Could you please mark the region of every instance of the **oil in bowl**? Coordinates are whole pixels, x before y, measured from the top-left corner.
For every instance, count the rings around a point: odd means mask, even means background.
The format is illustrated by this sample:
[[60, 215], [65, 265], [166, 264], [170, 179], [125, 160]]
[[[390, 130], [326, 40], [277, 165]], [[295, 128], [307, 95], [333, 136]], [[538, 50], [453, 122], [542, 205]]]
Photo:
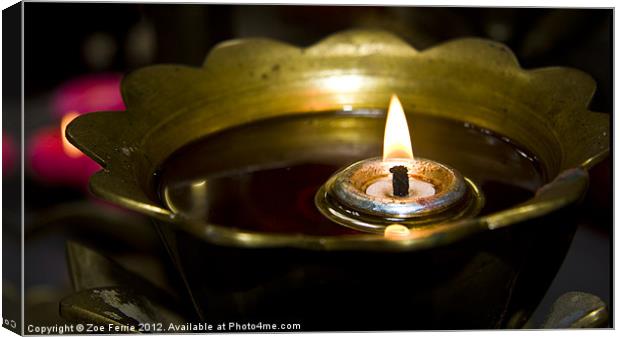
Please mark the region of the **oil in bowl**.
[[[381, 155], [386, 112], [379, 110], [356, 110], [351, 112], [335, 112], [306, 114], [263, 120], [229, 129], [203, 138], [182, 148], [169, 157], [161, 167], [158, 190], [165, 205], [174, 212], [190, 219], [251, 231], [315, 235], [343, 235], [361, 233], [334, 223], [323, 217], [314, 204], [314, 194], [334, 172], [356, 161]], [[410, 114], [409, 119], [414, 155], [450, 165], [478, 185], [487, 201], [480, 214], [489, 214], [528, 200], [547, 179], [543, 167], [535, 156], [505, 137], [468, 123], [420, 114]]]

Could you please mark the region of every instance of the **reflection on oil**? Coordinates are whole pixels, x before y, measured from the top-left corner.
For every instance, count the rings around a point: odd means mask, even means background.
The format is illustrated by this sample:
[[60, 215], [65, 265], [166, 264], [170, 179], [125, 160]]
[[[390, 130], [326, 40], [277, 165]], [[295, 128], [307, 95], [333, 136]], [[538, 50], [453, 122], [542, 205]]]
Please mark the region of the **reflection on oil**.
[[193, 218], [199, 219], [204, 217], [208, 214], [207, 211], [207, 207], [209, 204], [208, 200], [207, 187], [207, 180], [200, 180], [190, 184], [191, 192], [191, 198], [192, 204], [190, 210]]
[[[316, 210], [313, 200], [315, 193], [328, 177], [343, 166], [362, 159], [381, 155], [385, 116], [381, 114], [340, 114], [318, 114], [272, 119], [235, 128], [201, 140], [182, 149], [168, 159], [162, 169], [160, 188], [165, 202], [171, 210], [191, 218], [248, 230], [274, 232], [301, 233], [315, 235], [339, 235], [356, 233], [326, 219]], [[481, 214], [488, 214], [522, 202], [533, 196], [535, 190], [544, 183], [545, 175], [535, 157], [505, 138], [469, 124], [423, 115], [408, 115], [416, 157], [427, 158], [450, 165], [478, 184], [488, 200]]]

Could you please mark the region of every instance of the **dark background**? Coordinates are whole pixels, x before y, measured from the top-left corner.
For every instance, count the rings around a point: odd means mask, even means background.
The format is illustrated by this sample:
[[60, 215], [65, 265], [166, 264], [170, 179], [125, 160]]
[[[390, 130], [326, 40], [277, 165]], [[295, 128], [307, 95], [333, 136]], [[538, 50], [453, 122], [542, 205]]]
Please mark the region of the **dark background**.
[[[336, 31], [352, 28], [378, 28], [392, 31], [420, 50], [450, 39], [473, 36], [491, 39], [505, 43], [514, 51], [523, 67], [570, 66], [587, 72], [597, 81], [598, 89], [591, 103], [591, 110], [612, 113], [612, 38], [613, 10], [603, 9], [485, 8], [310, 6], [269, 6], [25, 3], [25, 56], [25, 138], [36, 129], [54, 122], [49, 103], [53, 90], [74, 76], [99, 72], [128, 72], [150, 64], [173, 63], [200, 66], [210, 48], [219, 42], [233, 38], [258, 36], [275, 38], [301, 46], [309, 45]], [[131, 250], [137, 247], [151, 255], [142, 264], [147, 266], [163, 256], [156, 238], [147, 234], [137, 243], [126, 238], [122, 228], [111, 226], [103, 236], [94, 225], [87, 228], [71, 225], [72, 221], [48, 220], [46, 226], [35, 224], [42, 214], [66, 214], [66, 204], [92, 207], [93, 202], [80, 191], [42, 185], [26, 175], [26, 288], [27, 294], [26, 319], [39, 322], [56, 319], [58, 299], [70, 293], [64, 251], [65, 238], [92, 238], [94, 232], [99, 240], [119, 246], [110, 254], [138, 259]], [[564, 292], [577, 290], [591, 292], [611, 305], [611, 255], [612, 209], [610, 159], [591, 170], [592, 180], [590, 191], [583, 204], [578, 231], [565, 262], [532, 321], [533, 326], [540, 324], [553, 301]], [[10, 113], [5, 109], [5, 125], [19, 125], [20, 113]], [[13, 225], [18, 226], [18, 209], [9, 208], [5, 203], [2, 210], [14, 219]], [[19, 186], [14, 175], [2, 179], [14, 185], [8, 193], [17, 193]], [[144, 220], [132, 218], [145, 234], [149, 229]], [[4, 131], [18, 138], [17, 131], [8, 129]], [[11, 97], [18, 100], [20, 91], [15, 91]], [[14, 227], [17, 241], [20, 227]]]
[[592, 75], [600, 87], [591, 106], [596, 111], [611, 111], [611, 59], [612, 9], [476, 8], [338, 6], [270, 6], [115, 4], [71, 4], [27, 3], [25, 34], [26, 92], [28, 96], [48, 90], [72, 76], [98, 70], [112, 70], [124, 72], [152, 63], [175, 63], [199, 66], [209, 49], [221, 41], [233, 38], [259, 36], [270, 37], [303, 46], [311, 44], [336, 31], [352, 28], [379, 28], [389, 30], [399, 35], [418, 49], [423, 49], [449, 39], [471, 36], [488, 38], [505, 43], [515, 52], [523, 67], [568, 66], [580, 69]]

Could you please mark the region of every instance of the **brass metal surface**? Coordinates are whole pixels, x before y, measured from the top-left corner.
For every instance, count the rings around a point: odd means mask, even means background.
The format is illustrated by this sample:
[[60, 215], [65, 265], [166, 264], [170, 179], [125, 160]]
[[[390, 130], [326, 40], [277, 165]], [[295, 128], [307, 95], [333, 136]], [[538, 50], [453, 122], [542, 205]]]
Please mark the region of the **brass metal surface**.
[[555, 302], [542, 328], [551, 329], [556, 329], [597, 328], [606, 327], [609, 322], [609, 313], [605, 304], [599, 297], [592, 294], [581, 292], [568, 292], [559, 297]]
[[95, 288], [117, 286], [127, 286], [139, 289], [143, 292], [149, 295], [157, 294], [161, 295], [165, 293], [168, 298], [174, 298], [174, 296], [156, 285], [157, 282], [153, 282], [152, 277], [148, 280], [143, 276], [139, 276], [135, 273], [128, 270], [116, 262], [101, 253], [74, 241], [68, 241], [66, 245], [68, 267], [72, 285], [75, 292]]
[[[60, 302], [60, 315], [71, 322], [86, 322], [99, 324], [134, 327], [134, 330], [104, 331], [107, 332], [136, 332], [140, 324], [144, 325], [148, 324], [159, 325], [179, 324], [185, 321], [179, 314], [157, 300], [144, 295], [140, 290], [129, 287], [102, 287], [81, 291], [68, 296]], [[158, 332], [164, 332], [167, 330], [163, 329]]]
[[184, 321], [187, 315], [183, 309], [178, 298], [153, 284], [141, 276], [127, 270], [114, 261], [98, 252], [70, 240], [67, 244], [67, 257], [71, 280], [75, 292], [60, 301], [60, 313], [63, 318], [73, 322], [92, 322], [128, 326], [134, 326], [140, 323], [176, 323]]
[[[373, 250], [410, 250], [435, 246], [458, 240], [470, 234], [511, 225], [552, 212], [576, 201], [583, 195], [588, 183], [587, 169], [607, 155], [609, 150], [609, 115], [587, 111], [596, 85], [589, 75], [574, 69], [554, 67], [530, 70], [522, 69], [511, 51], [503, 44], [481, 39], [453, 40], [420, 52], [388, 32], [357, 30], [335, 34], [308, 48], [300, 48], [268, 39], [246, 39], [223, 42], [212, 50], [201, 68], [172, 65], [161, 65], [144, 68], [127, 75], [122, 84], [122, 94], [127, 107], [126, 112], [98, 112], [77, 117], [67, 128], [67, 139], [105, 168], [91, 177], [91, 188], [96, 195], [115, 203], [165, 221], [213, 243], [247, 247], [269, 247], [284, 246], [324, 250], [344, 249]], [[238, 125], [275, 117], [338, 110], [346, 106], [357, 108], [385, 108], [392, 93], [398, 94], [407, 112], [450, 118], [474, 124], [505, 136], [522, 145], [538, 157], [550, 181], [530, 200], [517, 206], [484, 216], [436, 225], [410, 240], [392, 241], [376, 235], [328, 237], [300, 235], [280, 235], [243, 231], [211, 224], [191, 222], [181, 218], [166, 208], [157, 195], [154, 182], [157, 169], [174, 151], [195, 140]], [[335, 136], [340, 130], [334, 128], [322, 131]], [[288, 142], [285, 137], [274, 137], [281, 142]]]

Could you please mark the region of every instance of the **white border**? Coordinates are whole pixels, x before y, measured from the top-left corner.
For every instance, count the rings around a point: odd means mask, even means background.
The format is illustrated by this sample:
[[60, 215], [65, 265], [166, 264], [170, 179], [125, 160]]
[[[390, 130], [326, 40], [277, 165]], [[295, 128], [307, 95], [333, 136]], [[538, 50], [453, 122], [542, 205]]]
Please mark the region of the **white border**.
[[[492, 0], [465, 1], [461, 0], [442, 0], [440, 6], [496, 7], [572, 7], [603, 8], [615, 8], [615, 1], [595, 0], [547, 0], [543, 2], [531, 0], [522, 0], [518, 2], [512, 2]], [[392, 0], [383, 2], [358, 0], [354, 1], [341, 1], [333, 2], [305, 0], [301, 1], [263, 1], [257, 0], [208, 2], [187, 0], [183, 1], [159, 1], [154, 0], [139, 3], [210, 3], [249, 4], [282, 4], [315, 5], [319, 4], [332, 5], [419, 6], [439, 6], [438, 1], [426, 0], [409, 1], [405, 0], [398, 1]], [[385, 334], [392, 336], [426, 335], [435, 336], [445, 335], [447, 333], [456, 333], [462, 336], [511, 336], [517, 334], [521, 335], [543, 334], [547, 336], [563, 336], [582, 335], [594, 336], [607, 335], [616, 332], [612, 330], [572, 330], [518, 331], [494, 330], [490, 331], [424, 332], [388, 332], [370, 333], [372, 335]], [[615, 209], [620, 208], [620, 202], [614, 197], [620, 185], [616, 179], [620, 170], [615, 163], [615, 158], [619, 144], [613, 131], [613, 152], [614, 221], [615, 225]], [[619, 40], [619, 33], [614, 21], [613, 30], [614, 38], [614, 60], [613, 75], [614, 101], [613, 109], [615, 112], [615, 99], [618, 95], [618, 90], [615, 85], [618, 74], [617, 63], [618, 57], [615, 50]], [[23, 125], [24, 114], [23, 109], [23, 81], [22, 84], [22, 150], [21, 154], [22, 194], [22, 241], [23, 239], [23, 184], [23, 146], [24, 142]], [[614, 304], [617, 303], [615, 273], [615, 268], [618, 257], [616, 253], [615, 245], [613, 245], [613, 266], [612, 273], [614, 280], [612, 291]], [[3, 9], [15, 4], [15, 1], [7, 0], [0, 0], [1, 5]], [[8, 329], [0, 329], [0, 336], [15, 336]], [[314, 335], [329, 336], [338, 335], [335, 333], [304, 333], [304, 335]], [[614, 116], [613, 130], [618, 130], [620, 123]], [[368, 333], [346, 333], [350, 336], [368, 336]], [[618, 231], [613, 230], [614, 243], [618, 241]], [[22, 57], [23, 55], [23, 6], [22, 8]], [[613, 322], [617, 325], [617, 308], [615, 308]], [[23, 281], [23, 244], [22, 246], [22, 283]], [[136, 1], [100, 1], [104, 2], [138, 2]], [[2, 33], [2, 20], [0, 16], [0, 37]], [[184, 335], [167, 334], [163, 336], [186, 336]], [[79, 2], [75, 1], [58, 0], [57, 2]], [[0, 248], [1, 246], [2, 234], [0, 230]], [[0, 301], [0, 313], [2, 308], [2, 301]], [[22, 303], [22, 321], [23, 319], [23, 301]], [[295, 335], [286, 333], [277, 335]], [[24, 69], [22, 64], [22, 79]], [[3, 198], [0, 194], [0, 204]], [[240, 334], [226, 334], [235, 336]], [[3, 85], [0, 81], [0, 89]], [[2, 172], [0, 166], [0, 177]], [[2, 263], [0, 258], [0, 268]], [[2, 50], [0, 45], [0, 54]]]

